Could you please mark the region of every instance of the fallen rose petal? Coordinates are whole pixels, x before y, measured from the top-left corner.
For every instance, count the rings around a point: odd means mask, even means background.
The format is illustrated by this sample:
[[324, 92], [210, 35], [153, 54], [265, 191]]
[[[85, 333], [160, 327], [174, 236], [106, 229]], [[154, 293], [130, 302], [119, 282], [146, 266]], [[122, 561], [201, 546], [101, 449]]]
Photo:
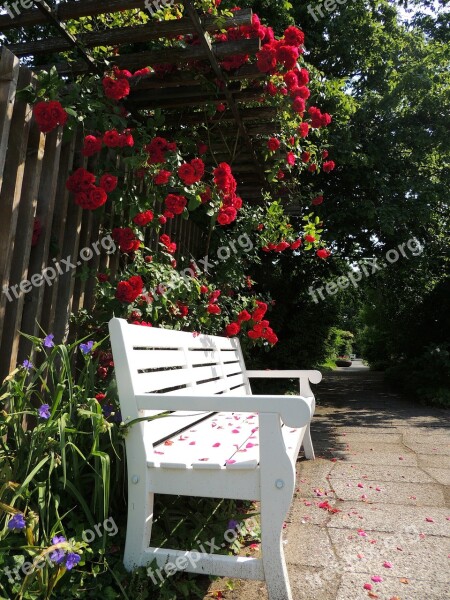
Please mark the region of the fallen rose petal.
[[380, 597], [376, 594], [371, 592], [370, 592], [369, 591], [368, 596], [371, 598], [373, 598], [376, 599]]
[[358, 535], [360, 535], [362, 537], [366, 537], [367, 535], [367, 534], [364, 530], [360, 529], [359, 531], [358, 529]]
[[364, 584], [363, 588], [366, 590], [372, 590], [373, 586], [371, 584], [367, 583], [365, 584]]
[[426, 517], [426, 522], [434, 523], [434, 519], [430, 517]]
[[380, 576], [372, 576], [371, 579], [373, 582], [378, 583], [383, 582], [383, 578]]
[[393, 567], [392, 563], [388, 562], [390, 561], [385, 561], [383, 564], [383, 565], [385, 568], [389, 568], [389, 569]]
[[363, 488], [364, 487], [362, 483], [358, 483], [357, 486], [359, 488]]
[[403, 584], [409, 584], [409, 580], [406, 578], [401, 578], [400, 581]]

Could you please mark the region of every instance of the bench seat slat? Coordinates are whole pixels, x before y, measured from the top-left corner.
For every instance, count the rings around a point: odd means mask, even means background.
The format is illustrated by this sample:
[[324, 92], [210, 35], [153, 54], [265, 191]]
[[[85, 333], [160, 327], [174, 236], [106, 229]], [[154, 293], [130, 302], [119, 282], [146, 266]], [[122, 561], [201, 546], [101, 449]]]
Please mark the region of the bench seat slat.
[[[147, 463], [149, 467], [161, 466], [163, 468], [212, 468], [217, 469], [224, 468], [231, 457], [235, 455], [236, 451], [244, 447], [258, 426], [258, 420], [256, 414], [246, 413], [218, 413], [207, 420], [185, 430], [182, 434], [174, 436], [162, 444], [155, 446], [154, 451], [154, 456], [149, 458]], [[246, 456], [241, 457], [246, 461]]]
[[157, 369], [159, 368], [165, 370], [171, 367], [182, 367], [187, 366], [187, 359], [185, 354], [182, 350], [176, 349], [148, 349], [144, 350], [134, 350], [131, 354], [131, 366], [134, 372], [147, 369]]

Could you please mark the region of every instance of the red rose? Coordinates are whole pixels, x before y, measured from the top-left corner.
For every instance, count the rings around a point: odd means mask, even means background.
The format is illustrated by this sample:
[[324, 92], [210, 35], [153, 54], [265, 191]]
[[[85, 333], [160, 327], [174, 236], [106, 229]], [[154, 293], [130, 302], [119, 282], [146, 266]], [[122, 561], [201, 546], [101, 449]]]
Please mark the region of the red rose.
[[133, 222], [137, 225], [142, 227], [145, 226], [151, 222], [154, 218], [154, 214], [151, 210], [147, 210], [147, 211], [139, 213], [133, 218]]
[[119, 140], [118, 144], [120, 148], [129, 147], [133, 147], [134, 145], [134, 139], [132, 135], [130, 130], [125, 131], [119, 135]]
[[288, 45], [292, 46], [296, 46], [298, 47], [304, 44], [305, 39], [305, 35], [301, 30], [294, 26], [290, 26], [285, 30], [284, 35], [285, 40]]
[[302, 162], [306, 163], [309, 162], [311, 155], [309, 152], [305, 151], [301, 153], [301, 158]]
[[158, 218], [159, 223], [162, 225], [166, 224], [167, 220], [167, 219], [164, 215], [160, 215]]
[[309, 243], [311, 243], [315, 242], [316, 238], [313, 236], [309, 234], [307, 235], [305, 235], [305, 241]]
[[156, 175], [154, 178], [155, 184], [160, 185], [166, 185], [169, 181], [172, 174], [172, 172], [170, 171], [164, 170], [160, 170]]
[[323, 150], [322, 153], [322, 158], [325, 159], [328, 157], [329, 153], [327, 150]]
[[120, 69], [115, 65], [114, 67], [113, 65], [113, 70], [114, 74], [117, 79], [122, 78], [128, 78], [132, 77], [132, 75], [130, 71], [126, 70], [122, 70]]
[[84, 146], [82, 152], [83, 156], [88, 157], [92, 156], [97, 153], [101, 151], [103, 144], [102, 139], [92, 135], [87, 135], [84, 140]]
[[317, 165], [314, 163], [312, 164], [308, 167], [308, 171], [311, 172], [315, 172], [317, 169]]
[[181, 195], [169, 194], [165, 200], [165, 204], [168, 211], [174, 215], [178, 215], [182, 214], [187, 204], [187, 199]]
[[219, 112], [224, 112], [226, 109], [226, 105], [224, 103], [220, 103], [216, 105], [216, 110]]
[[229, 337], [233, 337], [239, 334], [240, 330], [241, 329], [239, 324], [237, 323], [231, 323], [226, 326], [225, 331], [226, 329], [226, 335]]
[[328, 173], [333, 170], [334, 170], [335, 166], [336, 166], [334, 161], [331, 160], [323, 163], [323, 171], [327, 173]]
[[130, 85], [126, 78], [120, 78], [115, 80], [110, 77], [105, 77], [102, 82], [103, 87], [105, 94], [108, 98], [116, 100], [120, 100], [129, 95], [130, 91]]
[[300, 97], [296, 97], [293, 102], [293, 108], [295, 112], [299, 113], [299, 114], [304, 112], [306, 107], [305, 101], [304, 99]]
[[321, 249], [317, 250], [316, 255], [320, 258], [326, 260], [331, 254], [328, 250], [324, 249]]
[[212, 199], [212, 191], [210, 187], [208, 186], [204, 192], [200, 194], [201, 202], [204, 204], [208, 202]]
[[176, 243], [172, 242], [170, 238], [167, 234], [164, 234], [160, 236], [160, 242], [164, 245], [166, 249], [170, 254], [174, 254], [176, 251], [177, 247]]
[[120, 141], [120, 136], [117, 130], [108, 130], [110, 131], [106, 131], [103, 137], [103, 142], [107, 147], [114, 148], [119, 147]]
[[269, 82], [266, 87], [266, 89], [267, 93], [271, 96], [276, 96], [278, 93], [278, 89], [276, 85], [274, 83], [270, 82]]
[[119, 246], [120, 251], [124, 253], [130, 253], [136, 251], [140, 246], [140, 240], [136, 238], [136, 237], [132, 229], [128, 227], [123, 228], [117, 228], [113, 229], [112, 234], [113, 239]]
[[291, 97], [295, 98], [299, 97], [303, 99], [303, 100], [307, 100], [310, 96], [311, 94], [309, 89], [305, 86], [295, 87], [291, 92]]
[[183, 318], [188, 316], [189, 310], [188, 306], [180, 301], [177, 301], [178, 302], [176, 304], [178, 309], [179, 315], [177, 315]]
[[211, 293], [209, 297], [209, 303], [212, 304], [216, 303], [221, 294], [221, 290], [216, 290], [212, 292]]
[[320, 195], [316, 197], [312, 200], [312, 205], [317, 206], [322, 204], [324, 200], [324, 197], [321, 195]]
[[99, 185], [103, 189], [108, 193], [112, 192], [116, 189], [118, 181], [118, 178], [108, 173], [106, 173], [100, 178]]
[[302, 244], [302, 239], [300, 238], [295, 241], [296, 242], [291, 243], [290, 248], [293, 250], [295, 250], [299, 248]]
[[300, 54], [298, 48], [294, 46], [290, 45], [280, 45], [277, 49], [276, 53], [277, 61], [283, 63], [284, 67], [289, 70], [295, 67]]
[[209, 288], [205, 285], [202, 285], [200, 288], [200, 292], [203, 294], [205, 294], [209, 292]]
[[104, 283], [108, 281], [109, 280], [109, 276], [106, 274], [102, 273], [98, 273], [97, 276], [97, 278], [100, 283]]
[[63, 125], [67, 122], [68, 116], [67, 112], [63, 108], [59, 101], [51, 101], [47, 102], [43, 101], [36, 104], [33, 109], [33, 113], [37, 124], [41, 132], [48, 133], [54, 129], [59, 125]]
[[90, 210], [94, 210], [105, 204], [108, 198], [106, 193], [103, 188], [92, 185], [88, 191], [82, 191], [77, 193], [74, 200], [76, 204], [80, 206], [83, 209]]
[[289, 91], [290, 91], [298, 87], [298, 80], [297, 75], [295, 71], [290, 71], [284, 75], [284, 81]]
[[116, 298], [120, 301], [126, 303], [130, 303], [134, 302], [143, 291], [143, 282], [140, 276], [134, 276], [125, 281], [119, 281], [116, 292]]
[[238, 315], [237, 321], [239, 324], [243, 322], [245, 322], [251, 320], [251, 316], [249, 312], [246, 310], [242, 310]]
[[235, 208], [231, 207], [227, 207], [225, 208], [221, 208], [217, 217], [217, 220], [220, 225], [227, 225], [231, 223], [236, 220], [237, 214], [237, 212]]
[[271, 138], [270, 138], [268, 142], [268, 146], [269, 150], [273, 152], [277, 151], [280, 147], [280, 145], [281, 145], [279, 140], [273, 137]]
[[209, 148], [207, 144], [203, 143], [199, 143], [198, 146], [198, 151], [200, 155], [201, 155], [205, 154], [208, 150]]
[[299, 126], [298, 130], [300, 135], [302, 138], [306, 138], [308, 136], [309, 130], [309, 124], [305, 122], [302, 122]]
[[187, 185], [192, 185], [198, 181], [195, 171], [194, 167], [186, 163], [181, 165], [178, 169], [178, 174], [181, 180]]
[[277, 64], [277, 53], [276, 46], [272, 43], [263, 46], [261, 50], [256, 54], [257, 60], [257, 66], [260, 71], [264, 73], [271, 73], [275, 71]]
[[275, 250], [278, 252], [282, 252], [291, 246], [290, 245], [290, 244], [285, 241], [281, 241], [276, 247]]
[[296, 159], [295, 155], [293, 152], [289, 152], [286, 156], [286, 160], [287, 164], [291, 166], [295, 165]]
[[213, 315], [217, 315], [221, 314], [221, 308], [216, 304], [209, 304], [206, 309], [209, 314]]

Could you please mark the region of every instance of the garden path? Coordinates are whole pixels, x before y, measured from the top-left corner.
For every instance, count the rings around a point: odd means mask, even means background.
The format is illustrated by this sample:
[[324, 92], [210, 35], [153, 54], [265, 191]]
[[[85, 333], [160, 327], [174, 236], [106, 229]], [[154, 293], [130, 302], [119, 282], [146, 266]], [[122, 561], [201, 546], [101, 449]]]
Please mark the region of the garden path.
[[[312, 435], [316, 451], [317, 461], [298, 460], [297, 493], [285, 528], [286, 552], [294, 600], [365, 600], [372, 597], [381, 600], [441, 600], [450, 596], [450, 411], [415, 404], [390, 391], [384, 383], [381, 374], [371, 372], [357, 361], [351, 369], [341, 369], [326, 375], [317, 390], [318, 404], [312, 427]], [[233, 591], [226, 591], [225, 580], [217, 580], [206, 598], [220, 597], [230, 600], [267, 600], [265, 585], [260, 582], [239, 582]], [[222, 595], [215, 595], [214, 590], [222, 590]]]

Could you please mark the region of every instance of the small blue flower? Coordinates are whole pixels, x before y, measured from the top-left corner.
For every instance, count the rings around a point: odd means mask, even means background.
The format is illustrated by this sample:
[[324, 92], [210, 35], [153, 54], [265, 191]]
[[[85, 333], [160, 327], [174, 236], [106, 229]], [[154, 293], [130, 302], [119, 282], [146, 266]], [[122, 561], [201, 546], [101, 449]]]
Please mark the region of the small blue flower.
[[46, 336], [43, 343], [45, 347], [50, 348], [54, 347], [54, 343], [53, 341], [54, 335], [52, 334], [50, 334]]
[[67, 570], [70, 570], [79, 563], [81, 559], [80, 555], [79, 555], [75, 553], [69, 553], [66, 558], [65, 567], [66, 565]]
[[46, 420], [50, 418], [50, 410], [49, 412], [50, 406], [47, 404], [43, 404], [38, 410], [39, 417]]
[[28, 360], [24, 360], [23, 364], [22, 362], [22, 367], [28, 370], [32, 368], [33, 368], [33, 364]]
[[233, 519], [229, 521], [228, 526], [228, 530], [235, 530], [239, 524], [239, 522]]
[[16, 530], [21, 530], [25, 529], [26, 525], [26, 523], [23, 515], [19, 513], [17, 513], [9, 520], [8, 525], [8, 529], [13, 530], [18, 529]]
[[55, 545], [61, 543], [63, 543], [67, 541], [65, 537], [63, 536], [54, 536], [52, 539], [52, 544]]
[[62, 564], [65, 558], [65, 551], [62, 549], [57, 549], [50, 554], [50, 560], [57, 565]]
[[81, 352], [85, 355], [86, 355], [90, 353], [94, 345], [94, 341], [88, 341], [87, 343], [83, 343], [79, 345]]

